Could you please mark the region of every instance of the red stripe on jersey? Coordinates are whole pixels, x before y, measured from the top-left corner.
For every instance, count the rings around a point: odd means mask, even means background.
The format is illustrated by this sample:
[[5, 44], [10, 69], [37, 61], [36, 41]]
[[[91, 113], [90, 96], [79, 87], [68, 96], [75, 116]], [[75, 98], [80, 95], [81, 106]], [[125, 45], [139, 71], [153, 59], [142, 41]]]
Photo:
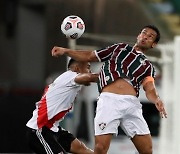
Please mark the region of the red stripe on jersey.
[[111, 80], [117, 79], [119, 76], [116, 70], [115, 71], [116, 67], [115, 61], [110, 61], [111, 63], [110, 67], [110, 71], [112, 75], [113, 79]]
[[124, 72], [128, 77], [128, 70], [129, 72], [128, 67], [130, 66], [130, 62], [131, 64], [132, 62], [136, 57], [137, 56], [131, 53], [129, 53], [126, 57], [123, 62], [123, 66]]
[[[133, 72], [133, 76], [137, 79], [140, 75], [138, 74], [142, 74], [141, 75], [145, 73], [145, 68], [144, 70], [145, 66], [144, 68], [142, 64], [140, 67]], [[150, 76], [150, 75], [149, 74], [149, 76]], [[136, 80], [136, 82], [137, 82], [137, 81]]]
[[72, 107], [69, 109], [61, 112], [56, 115], [46, 123], [46, 127], [51, 128], [55, 122], [63, 118], [66, 114], [66, 113], [70, 112], [68, 111], [72, 109]]
[[97, 53], [99, 57], [101, 60], [102, 61], [107, 58], [109, 57], [110, 59], [110, 57], [113, 53], [113, 52], [117, 54], [119, 53], [119, 49], [122, 48], [123, 48], [127, 45], [126, 44], [118, 43], [120, 44], [115, 44], [111, 46], [107, 46], [109, 47], [103, 49], [97, 50]]
[[38, 103], [39, 107], [38, 105], [38, 115], [37, 122], [38, 128], [42, 128], [47, 122], [48, 121], [47, 106], [46, 99], [46, 95], [45, 95], [49, 87], [47, 86], [44, 91], [44, 93], [41, 99]]

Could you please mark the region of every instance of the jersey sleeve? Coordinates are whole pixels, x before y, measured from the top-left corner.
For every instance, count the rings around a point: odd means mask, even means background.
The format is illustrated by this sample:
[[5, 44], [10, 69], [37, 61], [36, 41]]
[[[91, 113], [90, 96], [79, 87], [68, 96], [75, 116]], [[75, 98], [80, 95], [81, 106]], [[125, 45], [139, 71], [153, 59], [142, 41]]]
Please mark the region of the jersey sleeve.
[[79, 86], [79, 84], [75, 82], [75, 78], [79, 75], [77, 74], [79, 73], [75, 72], [69, 70], [69, 71], [66, 72], [62, 74], [54, 81], [56, 84], [65, 85], [69, 87], [78, 86]]
[[152, 64], [151, 64], [149, 68], [147, 69], [145, 78], [143, 79], [142, 84], [143, 85], [144, 85], [148, 82], [150, 81], [154, 82], [156, 74], [155, 68], [154, 68]]
[[152, 64], [151, 64], [149, 68], [147, 69], [146, 76], [150, 76], [154, 78], [156, 77], [156, 71]]
[[81, 85], [75, 82], [75, 78], [80, 74], [76, 73], [73, 73], [72, 76], [70, 83], [73, 85], [71, 86], [79, 86]]
[[96, 56], [100, 62], [102, 62], [110, 59], [114, 51], [117, 50], [118, 46], [119, 48], [119, 44], [113, 44], [115, 45], [108, 46], [108, 47], [97, 50], [94, 51]]

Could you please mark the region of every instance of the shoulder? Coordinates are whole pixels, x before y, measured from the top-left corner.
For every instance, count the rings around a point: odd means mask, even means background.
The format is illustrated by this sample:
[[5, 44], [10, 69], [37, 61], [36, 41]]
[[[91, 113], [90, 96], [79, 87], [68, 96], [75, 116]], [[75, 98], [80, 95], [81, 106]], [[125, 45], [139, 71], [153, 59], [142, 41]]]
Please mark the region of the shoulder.
[[120, 42], [121, 43], [116, 43], [111, 46], [116, 46], [120, 48], [123, 48], [130, 47], [130, 45], [126, 43]]
[[62, 80], [60, 81], [64, 80], [65, 81], [74, 79], [78, 74], [77, 72], [74, 72], [70, 70], [67, 71], [63, 73], [58, 77], [57, 77], [55, 81], [57, 81]]
[[72, 78], [72, 79], [76, 77], [76, 75], [77, 77], [79, 73], [71, 71], [72, 70], [68, 70], [66, 73], [66, 77], [68, 78]]

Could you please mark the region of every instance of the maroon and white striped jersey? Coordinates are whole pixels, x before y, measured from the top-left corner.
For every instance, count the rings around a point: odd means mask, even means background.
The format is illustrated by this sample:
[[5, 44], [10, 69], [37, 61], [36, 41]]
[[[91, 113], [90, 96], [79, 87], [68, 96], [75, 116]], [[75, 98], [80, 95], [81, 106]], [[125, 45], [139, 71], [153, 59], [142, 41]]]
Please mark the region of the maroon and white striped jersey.
[[59, 123], [69, 111], [72, 107], [75, 99], [82, 86], [78, 84], [74, 81], [75, 78], [78, 74], [76, 72], [68, 71], [56, 78], [54, 82], [45, 88], [44, 93], [40, 101], [36, 103], [36, 108], [33, 112], [33, 115], [31, 119], [27, 122], [26, 126], [27, 126], [33, 129], [39, 129], [45, 126], [49, 128], [53, 131], [57, 132]]
[[142, 52], [138, 51], [137, 51], [132, 47], [127, 44], [123, 43], [118, 43], [103, 49], [97, 50], [94, 51], [99, 61], [104, 62], [104, 63], [101, 68], [101, 71], [99, 77], [98, 86], [99, 92], [101, 92], [102, 88], [107, 85], [111, 83], [119, 78], [126, 78], [130, 80], [137, 94], [137, 98], [139, 95], [139, 90], [143, 80], [144, 79], [149, 76], [153, 77], [154, 79], [155, 75], [155, 69], [152, 64]]

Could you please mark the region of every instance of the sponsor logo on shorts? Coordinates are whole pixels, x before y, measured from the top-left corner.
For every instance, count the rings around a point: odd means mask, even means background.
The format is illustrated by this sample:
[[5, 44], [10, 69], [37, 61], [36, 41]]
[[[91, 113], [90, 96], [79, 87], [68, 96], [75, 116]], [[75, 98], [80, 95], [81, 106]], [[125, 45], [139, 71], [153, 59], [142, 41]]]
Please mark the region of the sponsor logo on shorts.
[[106, 128], [106, 123], [100, 123], [99, 126], [100, 129], [103, 130], [104, 130], [105, 126]]

